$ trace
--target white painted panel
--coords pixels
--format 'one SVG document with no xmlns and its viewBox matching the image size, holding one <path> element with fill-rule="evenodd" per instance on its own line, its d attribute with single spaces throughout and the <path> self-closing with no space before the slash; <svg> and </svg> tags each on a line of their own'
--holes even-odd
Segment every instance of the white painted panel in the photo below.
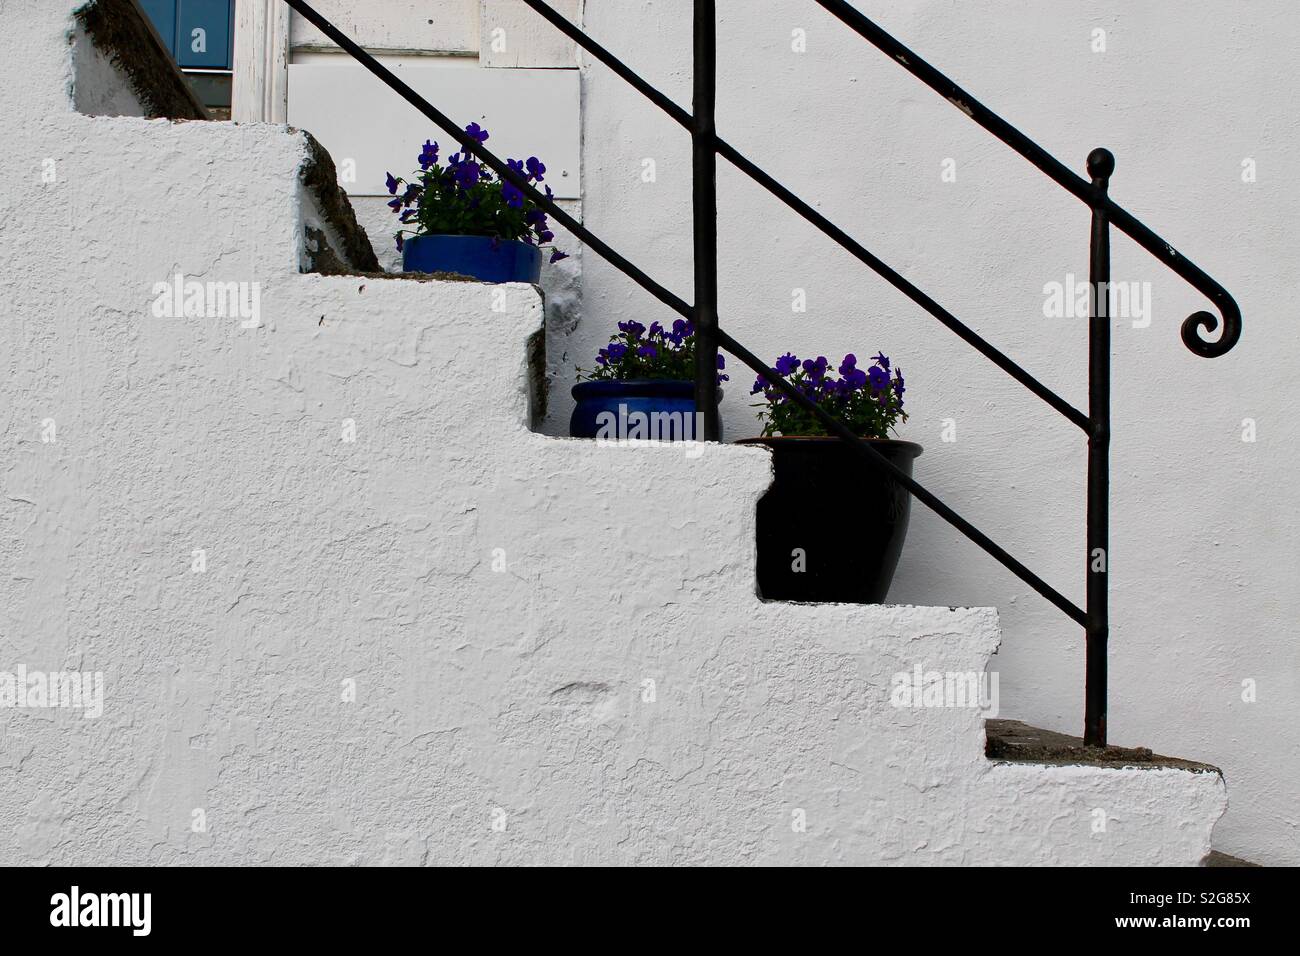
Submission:
<svg viewBox="0 0 1300 956">
<path fill-rule="evenodd" d="M 576 68 L 578 64 L 577 46 L 563 34 L 520 0 L 483 0 L 480 9 L 480 43 L 479 60 L 484 67 L 505 68 L 537 67 L 548 68 Z M 575 23 L 580 21 L 580 0 L 547 0 L 553 9 Z"/>
<path fill-rule="evenodd" d="M 312 4 L 318 12 L 350 38 L 370 51 L 447 52 L 477 55 L 479 41 L 479 0 L 319 0 Z M 337 49 L 334 44 L 311 24 L 295 12 L 292 17 L 291 42 L 295 50 Z"/>
<path fill-rule="evenodd" d="M 559 198 L 580 198 L 579 78 L 575 70 L 469 70 L 397 63 L 391 68 L 414 90 L 462 126 L 477 121 L 492 134 L 487 146 L 500 156 L 518 158 L 536 155 L 548 166 L 547 182 Z M 385 195 L 385 174 L 406 175 L 416 167 L 421 144 L 427 137 L 445 145 L 450 141 L 437 127 L 361 66 L 350 64 L 291 64 L 289 68 L 289 124 L 312 132 L 330 152 L 340 169 L 349 158 L 356 163 L 356 181 L 341 183 L 351 195 Z"/>
</svg>

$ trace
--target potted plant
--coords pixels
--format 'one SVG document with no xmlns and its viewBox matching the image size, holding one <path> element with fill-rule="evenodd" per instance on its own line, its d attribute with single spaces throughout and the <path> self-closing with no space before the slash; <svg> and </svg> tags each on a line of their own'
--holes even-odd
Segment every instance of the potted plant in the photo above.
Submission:
<svg viewBox="0 0 1300 956">
<path fill-rule="evenodd" d="M 881 469 L 875 468 L 854 447 L 829 433 L 820 420 L 759 376 L 751 393 L 761 396 L 762 437 L 739 442 L 771 449 L 775 480 L 757 508 L 758 584 L 763 599 L 821 602 L 880 603 L 885 599 L 905 541 L 911 494 Z M 825 357 L 801 361 L 788 353 L 777 360 L 773 370 L 909 476 L 922 446 L 889 437 L 896 424 L 905 420 L 903 374 L 882 354 L 877 354 L 866 369 L 859 368 L 854 354 L 846 355 L 834 376 Z"/>
<path fill-rule="evenodd" d="M 420 169 L 410 181 L 388 174 L 386 184 L 392 199 L 388 204 L 405 228 L 395 234 L 397 249 L 403 253 L 403 271 L 456 273 L 489 282 L 539 282 L 542 247 L 554 240 L 545 213 L 516 186 L 501 179 L 467 152 L 452 153 L 442 165 L 437 142 L 426 141 L 418 159 Z M 543 184 L 546 167 L 534 156 L 522 161 L 507 159 L 509 166 L 533 184 Z M 476 123 L 470 123 L 465 130 L 476 142 L 485 142 L 490 135 Z M 566 254 L 552 249 L 550 262 L 566 258 Z M 547 198 L 553 196 L 549 186 L 544 187 Z"/>
<path fill-rule="evenodd" d="M 702 431 L 694 399 L 695 351 L 696 338 L 693 323 L 678 318 L 669 329 L 654 321 L 648 328 L 637 321 L 620 322 L 608 345 L 598 351 L 593 371 L 578 370 L 580 382 L 571 389 L 576 403 L 570 422 L 571 437 L 611 440 L 637 439 L 694 440 Z M 718 384 L 728 380 L 723 356 L 718 355 Z"/>
</svg>

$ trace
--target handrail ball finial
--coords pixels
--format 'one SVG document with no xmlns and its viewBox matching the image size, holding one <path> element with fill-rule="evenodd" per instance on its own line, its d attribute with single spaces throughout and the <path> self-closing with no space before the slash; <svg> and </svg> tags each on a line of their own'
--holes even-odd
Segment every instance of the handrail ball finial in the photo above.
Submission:
<svg viewBox="0 0 1300 956">
<path fill-rule="evenodd" d="M 1094 182 L 1099 179 L 1108 180 L 1114 173 L 1116 162 L 1112 152 L 1104 148 L 1097 148 L 1089 153 L 1087 160 L 1087 169 Z"/>
</svg>

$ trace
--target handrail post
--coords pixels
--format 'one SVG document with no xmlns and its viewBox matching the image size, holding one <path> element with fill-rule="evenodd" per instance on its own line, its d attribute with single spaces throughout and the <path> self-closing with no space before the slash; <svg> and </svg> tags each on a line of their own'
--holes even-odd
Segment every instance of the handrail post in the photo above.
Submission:
<svg viewBox="0 0 1300 956">
<path fill-rule="evenodd" d="M 694 320 L 696 328 L 695 403 L 702 434 L 695 436 L 700 440 L 717 441 L 719 437 L 717 366 L 718 344 L 716 149 L 715 105 L 716 99 L 716 0 L 694 0 L 693 54 L 692 181 L 694 280 Z"/>
<path fill-rule="evenodd" d="M 1086 637 L 1085 744 L 1106 746 L 1108 609 L 1109 456 L 1110 431 L 1111 331 L 1109 309 L 1110 271 L 1110 220 L 1105 206 L 1093 205 L 1090 258 L 1091 312 L 1089 330 L 1089 425 L 1087 490 Z M 1104 197 L 1115 167 L 1114 155 L 1100 147 L 1089 154 L 1087 165 L 1095 189 Z"/>
</svg>

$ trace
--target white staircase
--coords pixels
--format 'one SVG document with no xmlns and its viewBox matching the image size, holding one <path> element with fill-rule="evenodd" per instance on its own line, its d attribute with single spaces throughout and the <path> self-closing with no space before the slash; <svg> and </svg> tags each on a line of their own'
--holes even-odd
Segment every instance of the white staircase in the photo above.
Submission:
<svg viewBox="0 0 1300 956">
<path fill-rule="evenodd" d="M 4 302 L 0 415 L 6 437 L 0 526 L 0 669 L 104 671 L 103 717 L 62 710 L 1 709 L 0 858 L 13 863 L 598 863 L 1197 864 L 1227 799 L 1217 770 L 1174 762 L 1056 763 L 1031 748 L 988 759 L 983 714 L 970 707 L 895 707 L 893 677 L 914 670 L 982 674 L 1000 638 L 994 609 L 768 604 L 754 594 L 754 509 L 771 475 L 762 449 L 640 442 L 611 448 L 531 432 L 542 303 L 535 288 L 302 272 L 311 267 L 368 271 L 345 212 L 305 134 L 284 127 L 81 115 L 72 100 L 145 103 L 132 78 L 105 68 L 85 73 L 120 89 L 76 93 L 69 46 L 74 0 L 54 0 L 22 14 L 0 38 L 0 95 L 14 138 L 0 157 Z M 155 287 L 179 274 L 196 281 L 259 283 L 259 325 L 228 316 L 155 317 Z M 112 65 L 112 49 L 80 61 Z"/>
</svg>

